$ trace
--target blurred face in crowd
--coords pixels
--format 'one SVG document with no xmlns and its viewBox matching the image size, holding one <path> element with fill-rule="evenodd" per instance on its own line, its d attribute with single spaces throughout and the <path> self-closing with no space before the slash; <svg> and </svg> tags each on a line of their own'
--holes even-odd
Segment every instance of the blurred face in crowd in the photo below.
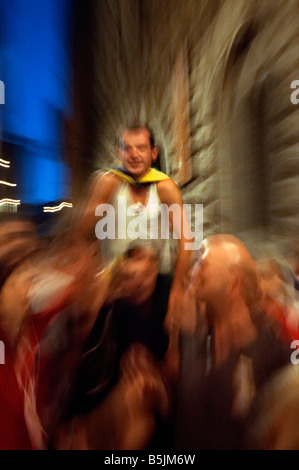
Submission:
<svg viewBox="0 0 299 470">
<path fill-rule="evenodd" d="M 129 250 L 127 257 L 122 262 L 114 276 L 113 289 L 112 296 L 116 298 L 123 298 L 128 300 L 135 304 L 140 304 L 148 300 L 154 291 L 156 284 L 158 269 L 158 256 L 156 250 L 153 248 L 136 247 Z"/>
<path fill-rule="evenodd" d="M 250 253 L 244 244 L 238 239 L 231 235 L 216 235 L 210 237 L 203 242 L 201 254 L 193 272 L 194 284 L 198 300 L 202 300 L 219 312 L 231 306 L 233 302 L 242 300 L 250 308 L 254 307 L 259 298 L 260 294 L 256 265 Z"/>
<path fill-rule="evenodd" d="M 149 131 L 145 128 L 141 127 L 132 130 L 128 129 L 129 130 L 124 129 L 121 133 L 120 137 L 121 137 L 122 144 L 118 151 L 118 155 L 125 169 L 131 174 L 133 178 L 140 178 L 146 174 L 151 166 L 152 161 L 155 161 L 158 155 L 158 151 L 157 147 L 151 145 Z"/>
</svg>

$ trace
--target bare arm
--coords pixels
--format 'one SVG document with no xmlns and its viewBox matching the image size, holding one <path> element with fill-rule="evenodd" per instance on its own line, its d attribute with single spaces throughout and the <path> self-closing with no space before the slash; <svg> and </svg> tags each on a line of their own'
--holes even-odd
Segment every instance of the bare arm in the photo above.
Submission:
<svg viewBox="0 0 299 470">
<path fill-rule="evenodd" d="M 191 256 L 192 252 L 186 249 L 187 244 L 193 241 L 191 230 L 187 217 L 184 211 L 182 197 L 179 189 L 172 179 L 168 179 L 157 184 L 158 195 L 162 203 L 166 204 L 170 209 L 173 204 L 177 205 L 178 212 L 170 210 L 169 213 L 169 219 L 174 231 L 178 237 L 178 241 L 179 251 L 175 269 L 173 284 L 173 288 L 183 288 L 185 276 L 187 276 L 190 266 Z"/>
<path fill-rule="evenodd" d="M 169 211 L 169 219 L 174 231 L 178 237 L 178 246 L 179 250 L 175 270 L 174 277 L 169 298 L 167 314 L 164 322 L 169 334 L 169 344 L 167 353 L 163 363 L 164 373 L 170 383 L 177 381 L 179 370 L 179 352 L 178 348 L 179 332 L 181 328 L 184 309 L 185 282 L 190 268 L 192 251 L 187 250 L 187 245 L 193 241 L 191 231 L 187 217 L 184 210 L 181 194 L 176 184 L 170 179 L 162 182 L 157 185 L 158 194 L 162 203 L 166 203 L 169 208 L 176 203 L 178 210 L 178 215 L 173 214 L 172 210 Z"/>
<path fill-rule="evenodd" d="M 166 326 L 170 333 L 174 330 L 178 330 L 183 309 L 184 288 L 185 290 L 184 282 L 187 276 L 190 267 L 192 251 L 185 249 L 187 248 L 187 244 L 193 241 L 191 231 L 187 217 L 184 210 L 181 193 L 173 180 L 169 179 L 162 182 L 157 185 L 158 194 L 162 203 L 166 204 L 171 210 L 171 206 L 175 207 L 176 211 L 169 210 L 169 219 L 174 231 L 178 237 L 178 246 L 179 250 L 175 268 L 175 272 L 169 299 L 168 310 L 165 322 Z"/>
<path fill-rule="evenodd" d="M 95 228 L 97 220 L 95 214 L 96 209 L 98 205 L 112 203 L 112 201 L 116 191 L 120 184 L 120 179 L 112 173 L 107 172 L 102 174 L 97 173 L 93 179 L 90 185 L 86 199 L 78 215 L 75 223 L 74 234 L 75 238 L 86 241 L 94 237 L 95 235 Z"/>
</svg>

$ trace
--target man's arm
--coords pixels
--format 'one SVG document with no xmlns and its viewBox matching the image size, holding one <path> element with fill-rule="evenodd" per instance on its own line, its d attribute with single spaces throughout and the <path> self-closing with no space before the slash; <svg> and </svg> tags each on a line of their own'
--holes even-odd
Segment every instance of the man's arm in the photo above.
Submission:
<svg viewBox="0 0 299 470">
<path fill-rule="evenodd" d="M 169 301 L 168 311 L 166 319 L 166 327 L 170 329 L 179 323 L 182 310 L 182 306 L 184 291 L 184 283 L 190 267 L 192 251 L 186 249 L 186 246 L 193 241 L 191 230 L 183 205 L 182 197 L 179 189 L 173 180 L 170 179 L 157 183 L 157 189 L 160 200 L 169 207 L 176 203 L 178 211 L 169 210 L 169 219 L 174 231 L 179 238 L 178 241 L 178 255 Z"/>
<path fill-rule="evenodd" d="M 120 178 L 111 172 L 101 173 L 102 174 L 97 173 L 93 178 L 88 191 L 87 197 L 81 209 L 78 214 L 75 224 L 74 233 L 74 238 L 85 241 L 95 237 L 95 229 L 97 221 L 95 214 L 96 209 L 98 205 L 112 203 L 116 191 L 120 184 Z"/>
</svg>

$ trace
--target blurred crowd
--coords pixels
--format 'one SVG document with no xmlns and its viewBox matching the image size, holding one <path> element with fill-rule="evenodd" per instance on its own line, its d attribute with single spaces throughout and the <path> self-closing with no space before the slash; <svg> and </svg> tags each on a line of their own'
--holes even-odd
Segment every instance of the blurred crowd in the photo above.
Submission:
<svg viewBox="0 0 299 470">
<path fill-rule="evenodd" d="M 291 358 L 293 341 L 299 340 L 299 258 L 254 260 L 242 241 L 230 235 L 215 235 L 207 238 L 190 266 L 189 274 L 185 281 L 184 310 L 180 312 L 178 340 L 175 348 L 169 348 L 169 337 L 165 322 L 170 287 L 159 275 L 159 250 L 153 245 L 134 241 L 124 254 L 107 265 L 100 265 L 97 255 L 97 241 L 75 240 L 71 226 L 59 226 L 50 234 L 41 236 L 34 221 L 22 215 L 1 214 L 0 223 L 0 338 L 4 346 L 5 359 L 0 366 L 0 449 L 103 449 L 107 450 L 172 449 L 299 449 L 299 435 L 296 418 L 299 411 L 298 365 Z"/>
</svg>

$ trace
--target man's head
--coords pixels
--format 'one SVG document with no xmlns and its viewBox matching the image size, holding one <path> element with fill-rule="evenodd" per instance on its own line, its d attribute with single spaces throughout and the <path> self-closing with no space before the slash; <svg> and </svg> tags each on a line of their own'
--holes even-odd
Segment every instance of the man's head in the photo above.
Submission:
<svg viewBox="0 0 299 470">
<path fill-rule="evenodd" d="M 117 265 L 112 274 L 113 278 L 111 286 L 111 293 L 110 297 L 113 299 L 124 299 L 137 305 L 145 302 L 150 298 L 154 291 L 156 284 L 159 262 L 159 253 L 155 247 L 138 245 L 136 244 L 128 249 L 120 263 Z"/>
<path fill-rule="evenodd" d="M 153 133 L 149 127 L 141 125 L 135 125 L 133 126 L 121 128 L 118 133 L 118 139 L 117 143 L 118 149 L 118 157 L 124 167 L 132 176 L 132 177 L 137 179 L 145 175 L 151 166 L 152 162 L 156 160 L 158 156 L 158 149 L 155 145 Z"/>
<path fill-rule="evenodd" d="M 244 244 L 237 238 L 231 235 L 214 235 L 204 240 L 201 251 L 200 257 L 194 269 L 194 281 L 198 299 L 205 302 L 215 310 L 231 305 L 236 301 L 242 300 L 250 309 L 254 307 L 259 298 L 259 287 L 256 266 L 254 261 Z"/>
</svg>

